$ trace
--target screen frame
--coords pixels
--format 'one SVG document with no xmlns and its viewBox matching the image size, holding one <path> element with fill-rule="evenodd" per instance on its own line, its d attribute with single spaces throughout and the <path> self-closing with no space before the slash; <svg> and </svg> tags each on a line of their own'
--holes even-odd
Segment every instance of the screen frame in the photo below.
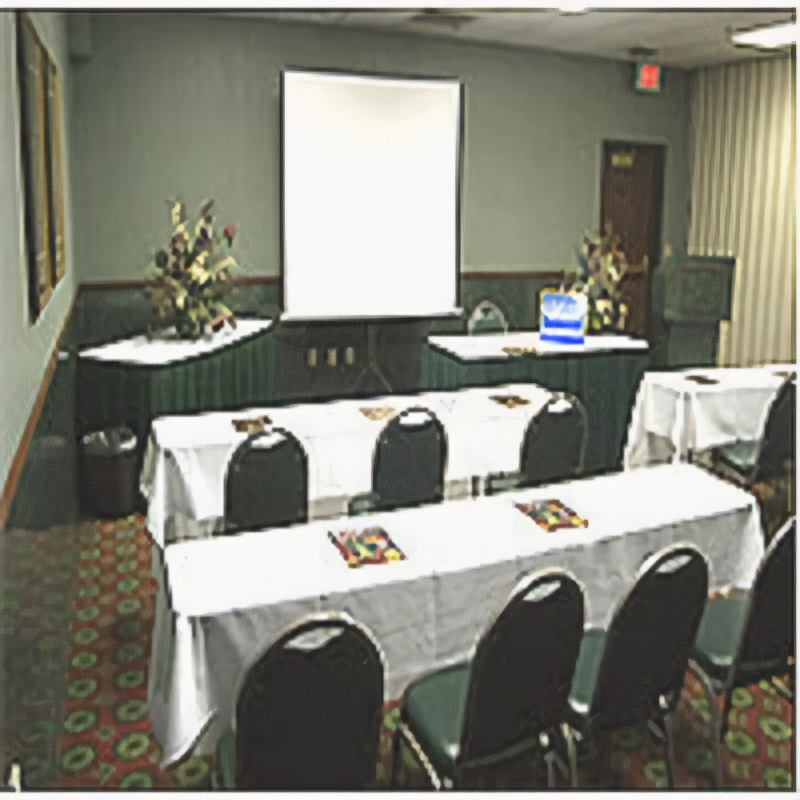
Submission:
<svg viewBox="0 0 800 800">
<path fill-rule="evenodd" d="M 280 252 L 279 295 L 279 319 L 287 324 L 308 324 L 333 321 L 374 323 L 381 321 L 413 321 L 443 319 L 464 316 L 461 304 L 461 278 L 462 200 L 464 150 L 465 87 L 463 79 L 455 77 L 353 70 L 341 68 L 310 68 L 295 66 L 288 66 L 280 71 L 279 106 L 280 173 L 279 184 L 279 221 L 280 227 L 279 248 Z M 457 83 L 459 102 L 456 149 L 455 228 L 455 294 L 453 311 L 423 316 L 416 314 L 368 316 L 370 315 L 313 317 L 289 313 L 286 317 L 285 279 L 286 265 L 285 198 L 285 86 L 286 76 L 291 73 L 299 73 L 319 75 L 427 82 Z"/>
</svg>

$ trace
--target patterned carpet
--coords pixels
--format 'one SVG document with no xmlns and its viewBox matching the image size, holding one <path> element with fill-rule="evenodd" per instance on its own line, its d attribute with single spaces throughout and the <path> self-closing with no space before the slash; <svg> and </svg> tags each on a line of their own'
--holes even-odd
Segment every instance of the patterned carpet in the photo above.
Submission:
<svg viewBox="0 0 800 800">
<path fill-rule="evenodd" d="M 80 534 L 78 574 L 73 603 L 63 728 L 60 738 L 58 788 L 100 787 L 105 788 L 206 788 L 210 774 L 209 759 L 191 758 L 171 770 L 160 770 L 161 749 L 150 731 L 147 702 L 147 678 L 157 585 L 151 574 L 151 545 L 141 516 L 118 522 L 102 522 Z"/>
<path fill-rule="evenodd" d="M 66 537 L 20 532 L 2 537 L 6 568 L 2 597 L 3 682 L 6 711 L 2 743 L 4 764 L 11 755 L 22 759 L 27 788 L 167 788 L 208 789 L 214 759 L 193 757 L 170 769 L 160 770 L 161 749 L 150 731 L 147 703 L 148 667 L 157 582 L 151 577 L 150 540 L 140 515 L 123 520 L 86 525 Z M 766 684 L 736 691 L 724 750 L 727 787 L 789 789 L 793 784 L 793 709 Z M 646 730 L 626 730 L 615 735 L 608 775 L 600 779 L 589 758 L 580 768 L 581 786 L 594 788 L 605 785 L 639 789 L 666 787 L 665 755 Z M 683 788 L 707 788 L 710 784 L 712 761 L 705 703 L 695 681 L 688 675 L 678 716 L 676 786 Z M 387 704 L 378 767 L 379 786 L 388 785 L 392 733 L 398 714 L 397 703 Z M 424 785 L 424 778 L 405 754 L 407 786 Z"/>
<path fill-rule="evenodd" d="M 68 648 L 67 628 L 70 622 L 75 570 L 75 552 L 69 544 L 73 537 L 73 531 L 55 529 L 47 533 L 28 531 L 5 532 L 0 537 L 0 652 L 3 670 L 0 674 L 0 763 L 6 765 L 11 757 L 24 758 L 26 783 L 31 786 L 54 786 L 57 772 L 56 744 L 61 722 L 60 713 L 63 700 L 65 666 Z"/>
</svg>

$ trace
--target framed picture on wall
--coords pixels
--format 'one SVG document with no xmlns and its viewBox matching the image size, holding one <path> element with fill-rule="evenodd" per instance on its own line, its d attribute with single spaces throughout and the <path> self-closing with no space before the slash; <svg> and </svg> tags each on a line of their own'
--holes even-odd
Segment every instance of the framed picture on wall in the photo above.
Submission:
<svg viewBox="0 0 800 800">
<path fill-rule="evenodd" d="M 25 234 L 29 277 L 29 294 L 32 320 L 38 318 L 52 294 L 55 274 L 51 238 L 51 211 L 48 155 L 47 90 L 50 59 L 28 14 L 23 12 L 17 12 L 17 44 L 22 167 L 23 173 Z"/>
<path fill-rule="evenodd" d="M 63 153 L 63 134 L 64 124 L 61 80 L 56 65 L 50 59 L 47 78 L 48 96 L 47 114 L 48 124 L 48 158 L 50 182 L 49 190 L 50 202 L 50 244 L 53 270 L 52 283 L 54 287 L 64 275 L 66 258 L 65 251 L 65 169 Z"/>
</svg>

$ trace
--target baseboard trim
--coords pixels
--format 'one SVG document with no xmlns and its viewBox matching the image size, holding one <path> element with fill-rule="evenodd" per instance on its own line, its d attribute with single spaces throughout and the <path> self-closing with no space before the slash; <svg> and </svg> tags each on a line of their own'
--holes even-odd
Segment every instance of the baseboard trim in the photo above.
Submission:
<svg viewBox="0 0 800 800">
<path fill-rule="evenodd" d="M 79 290 L 84 291 L 101 291 L 135 289 L 144 289 L 153 282 L 143 279 L 136 279 L 134 280 L 104 281 L 82 281 L 79 286 Z M 234 278 L 231 282 L 233 286 L 264 285 L 277 284 L 280 280 L 280 276 L 258 275 L 248 275 Z"/>
<path fill-rule="evenodd" d="M 506 271 L 496 272 L 484 271 L 462 272 L 461 279 L 480 279 L 484 280 L 493 279 L 525 279 L 552 280 L 563 281 L 565 274 L 565 270 L 552 271 Z"/>
<path fill-rule="evenodd" d="M 73 297 L 55 341 L 53 349 L 46 365 L 43 377 L 20 441 L 11 463 L 7 477 L 0 493 L 0 532 L 4 531 L 6 522 L 28 453 L 56 367 L 61 342 L 71 318 L 74 307 L 76 292 Z"/>
<path fill-rule="evenodd" d="M 143 280 L 98 281 L 83 281 L 79 284 L 78 291 L 94 291 L 115 290 L 138 289 L 143 289 L 147 286 L 147 281 Z"/>
</svg>

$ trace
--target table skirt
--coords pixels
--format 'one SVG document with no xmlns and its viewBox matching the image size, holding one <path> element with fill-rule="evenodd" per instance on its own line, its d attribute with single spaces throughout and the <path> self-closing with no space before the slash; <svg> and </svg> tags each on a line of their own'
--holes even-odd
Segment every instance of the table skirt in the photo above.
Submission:
<svg viewBox="0 0 800 800">
<path fill-rule="evenodd" d="M 158 416 L 256 405 L 275 402 L 276 368 L 274 336 L 271 331 L 266 331 L 227 347 L 192 359 L 158 367 L 104 362 L 88 359 L 79 359 L 76 389 L 77 413 L 92 430 L 123 423 L 134 430 L 143 446 L 151 421 Z"/>
<path fill-rule="evenodd" d="M 425 347 L 423 361 L 423 379 L 426 389 L 439 390 L 509 383 L 534 382 L 549 390 L 569 392 L 576 395 L 586 406 L 589 430 L 583 471 L 590 473 L 621 469 L 623 451 L 635 396 L 641 379 L 648 365 L 649 355 L 647 351 L 612 351 L 551 356 L 526 355 L 502 361 L 469 363 L 461 362 L 432 347 Z"/>
</svg>

